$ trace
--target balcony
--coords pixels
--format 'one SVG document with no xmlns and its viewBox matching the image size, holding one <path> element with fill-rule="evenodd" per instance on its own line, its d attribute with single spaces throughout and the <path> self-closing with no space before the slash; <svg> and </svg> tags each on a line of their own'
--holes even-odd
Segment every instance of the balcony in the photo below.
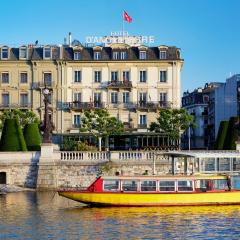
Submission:
<svg viewBox="0 0 240 240">
<path fill-rule="evenodd" d="M 27 109 L 31 108 L 31 103 L 25 103 L 17 104 L 19 103 L 15 104 L 11 103 L 10 105 L 10 103 L 8 104 L 4 103 L 6 104 L 0 104 L 0 109 Z"/>
<path fill-rule="evenodd" d="M 130 81 L 109 81 L 107 87 L 110 89 L 129 89 L 129 91 L 132 87 L 132 82 Z"/>
<path fill-rule="evenodd" d="M 54 81 L 46 81 L 44 82 L 33 82 L 32 85 L 32 89 L 37 90 L 39 90 L 46 87 L 49 88 L 53 88 L 54 84 Z"/>
<path fill-rule="evenodd" d="M 138 129 L 147 129 L 147 124 L 138 124 Z"/>
<path fill-rule="evenodd" d="M 73 102 L 63 102 L 65 103 L 58 102 L 58 108 L 62 110 L 76 110 L 74 111 L 80 110 L 78 111 L 86 110 L 102 108 L 106 107 L 104 106 L 106 105 L 102 102 L 85 102 L 75 101 Z"/>
</svg>

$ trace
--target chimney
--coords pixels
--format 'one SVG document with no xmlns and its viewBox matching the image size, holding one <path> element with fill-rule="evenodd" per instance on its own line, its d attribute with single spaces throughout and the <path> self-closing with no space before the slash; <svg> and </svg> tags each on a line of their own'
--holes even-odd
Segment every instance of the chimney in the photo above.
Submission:
<svg viewBox="0 0 240 240">
<path fill-rule="evenodd" d="M 69 45 L 71 48 L 72 39 L 72 35 L 70 31 L 69 33 Z"/>
</svg>

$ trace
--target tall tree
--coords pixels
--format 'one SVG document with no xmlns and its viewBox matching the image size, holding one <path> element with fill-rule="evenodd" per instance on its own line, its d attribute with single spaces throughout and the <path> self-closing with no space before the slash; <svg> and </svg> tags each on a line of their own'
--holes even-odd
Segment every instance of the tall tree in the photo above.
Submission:
<svg viewBox="0 0 240 240">
<path fill-rule="evenodd" d="M 96 109 L 89 111 L 85 111 L 81 121 L 81 125 L 80 132 L 88 132 L 90 133 L 98 139 L 99 145 L 99 151 L 101 151 L 102 147 L 101 142 L 103 137 L 104 139 L 105 137 L 105 141 L 107 148 L 108 146 L 108 137 L 113 134 L 121 134 L 124 130 L 124 128 L 123 123 L 116 118 L 115 117 L 111 117 L 107 110 L 105 109 Z"/>
<path fill-rule="evenodd" d="M 164 133 L 168 135 L 171 139 L 176 140 L 180 139 L 180 137 L 181 133 L 185 131 L 189 126 L 195 127 L 194 120 L 193 116 L 188 113 L 187 110 L 182 108 L 183 109 L 162 109 L 159 111 L 159 115 L 157 119 L 157 122 L 152 122 L 150 125 L 150 131 L 152 131 L 160 133 Z"/>
</svg>

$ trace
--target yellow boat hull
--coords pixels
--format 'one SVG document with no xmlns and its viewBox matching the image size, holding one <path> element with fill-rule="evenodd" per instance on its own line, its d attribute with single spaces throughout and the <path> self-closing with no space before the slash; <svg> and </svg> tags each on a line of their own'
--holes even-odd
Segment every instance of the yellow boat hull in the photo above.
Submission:
<svg viewBox="0 0 240 240">
<path fill-rule="evenodd" d="M 240 191 L 211 192 L 199 193 L 99 193 L 89 192 L 59 191 L 59 195 L 79 202 L 92 205 L 115 206 L 178 206 L 211 205 L 240 205 Z"/>
</svg>

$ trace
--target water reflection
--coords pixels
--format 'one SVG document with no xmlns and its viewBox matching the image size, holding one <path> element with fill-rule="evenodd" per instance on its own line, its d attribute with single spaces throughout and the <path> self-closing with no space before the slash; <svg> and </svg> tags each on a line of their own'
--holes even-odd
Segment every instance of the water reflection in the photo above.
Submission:
<svg viewBox="0 0 240 240">
<path fill-rule="evenodd" d="M 33 192 L 23 193 L 9 194 L 5 196 L 0 196 L 0 239 L 128 239 L 207 239 L 238 239 L 240 234 L 240 206 L 235 206 L 195 207 L 170 207 L 126 208 L 94 208 L 84 207 L 78 203 L 71 201 L 48 192 L 37 193 Z"/>
</svg>

